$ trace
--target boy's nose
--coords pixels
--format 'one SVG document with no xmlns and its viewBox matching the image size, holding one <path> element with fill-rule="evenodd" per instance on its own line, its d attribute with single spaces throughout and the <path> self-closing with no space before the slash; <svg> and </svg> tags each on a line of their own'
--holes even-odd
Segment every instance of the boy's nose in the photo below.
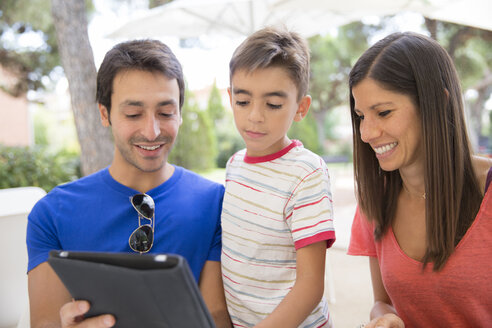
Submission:
<svg viewBox="0 0 492 328">
<path fill-rule="evenodd" d="M 260 106 L 253 104 L 249 113 L 248 119 L 252 122 L 262 122 L 264 119 L 263 113 L 261 108 L 260 107 Z"/>
<path fill-rule="evenodd" d="M 154 140 L 159 136 L 161 131 L 160 128 L 159 120 L 154 117 L 153 115 L 149 115 L 149 117 L 145 119 L 143 130 L 142 128 L 142 133 L 145 138 L 150 141 Z"/>
</svg>

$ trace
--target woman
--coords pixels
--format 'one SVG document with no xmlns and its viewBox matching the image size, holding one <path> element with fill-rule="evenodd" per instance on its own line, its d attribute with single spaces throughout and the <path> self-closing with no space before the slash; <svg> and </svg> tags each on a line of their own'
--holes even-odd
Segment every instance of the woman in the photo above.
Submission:
<svg viewBox="0 0 492 328">
<path fill-rule="evenodd" d="M 353 223 L 349 254 L 369 256 L 375 303 L 371 312 L 371 322 L 364 327 L 484 327 L 492 324 L 492 214 L 492 187 L 485 193 L 487 175 L 492 176 L 490 159 L 472 155 L 466 130 L 460 84 L 451 59 L 444 49 L 432 39 L 415 33 L 395 33 L 378 42 L 364 53 L 352 69 L 349 78 L 351 114 L 354 137 L 354 167 L 357 190 L 358 207 Z"/>
</svg>

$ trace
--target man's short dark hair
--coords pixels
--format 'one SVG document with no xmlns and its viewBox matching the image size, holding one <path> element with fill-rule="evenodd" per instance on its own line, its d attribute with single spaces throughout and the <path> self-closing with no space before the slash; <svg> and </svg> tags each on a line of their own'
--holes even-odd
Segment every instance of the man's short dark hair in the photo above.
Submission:
<svg viewBox="0 0 492 328">
<path fill-rule="evenodd" d="M 180 90 L 179 108 L 181 109 L 184 101 L 185 87 L 184 79 L 181 64 L 168 46 L 157 40 L 134 40 L 123 42 L 116 45 L 110 50 L 106 54 L 97 75 L 97 85 L 96 98 L 97 102 L 106 107 L 109 115 L 111 107 L 111 96 L 113 92 L 113 82 L 116 75 L 121 72 L 131 70 L 138 70 L 150 72 L 159 72 L 171 79 L 176 79 Z"/>
</svg>

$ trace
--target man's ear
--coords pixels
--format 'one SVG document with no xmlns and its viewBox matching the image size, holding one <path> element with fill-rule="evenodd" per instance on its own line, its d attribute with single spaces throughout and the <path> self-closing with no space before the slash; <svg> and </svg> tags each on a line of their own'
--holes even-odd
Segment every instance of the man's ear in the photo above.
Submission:
<svg viewBox="0 0 492 328">
<path fill-rule="evenodd" d="M 100 112 L 101 122 L 104 127 L 108 127 L 111 126 L 110 118 L 109 117 L 109 113 L 106 107 L 107 106 L 101 105 L 103 104 L 98 103 L 98 107 Z"/>
<path fill-rule="evenodd" d="M 294 120 L 294 121 L 299 122 L 306 116 L 309 110 L 311 103 L 311 96 L 307 95 L 303 97 L 302 97 L 298 104 L 298 108 L 295 115 Z"/>
</svg>

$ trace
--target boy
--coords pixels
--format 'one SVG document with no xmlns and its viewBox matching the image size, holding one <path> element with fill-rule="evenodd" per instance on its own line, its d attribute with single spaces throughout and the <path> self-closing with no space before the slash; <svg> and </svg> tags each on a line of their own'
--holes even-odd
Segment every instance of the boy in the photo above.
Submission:
<svg viewBox="0 0 492 328">
<path fill-rule="evenodd" d="M 251 35 L 236 49 L 230 62 L 230 86 L 228 90 L 236 126 L 246 145 L 246 149 L 239 151 L 229 159 L 226 172 L 226 185 L 222 213 L 223 245 L 221 258 L 223 279 L 228 309 L 235 327 L 331 327 L 331 321 L 323 295 L 325 259 L 326 248 L 331 246 L 335 240 L 329 176 L 325 163 L 319 156 L 304 148 L 300 142 L 287 138 L 287 132 L 293 121 L 301 121 L 307 114 L 311 101 L 310 96 L 306 95 L 309 81 L 309 52 L 306 42 L 295 33 L 271 28 L 265 28 Z"/>
</svg>

